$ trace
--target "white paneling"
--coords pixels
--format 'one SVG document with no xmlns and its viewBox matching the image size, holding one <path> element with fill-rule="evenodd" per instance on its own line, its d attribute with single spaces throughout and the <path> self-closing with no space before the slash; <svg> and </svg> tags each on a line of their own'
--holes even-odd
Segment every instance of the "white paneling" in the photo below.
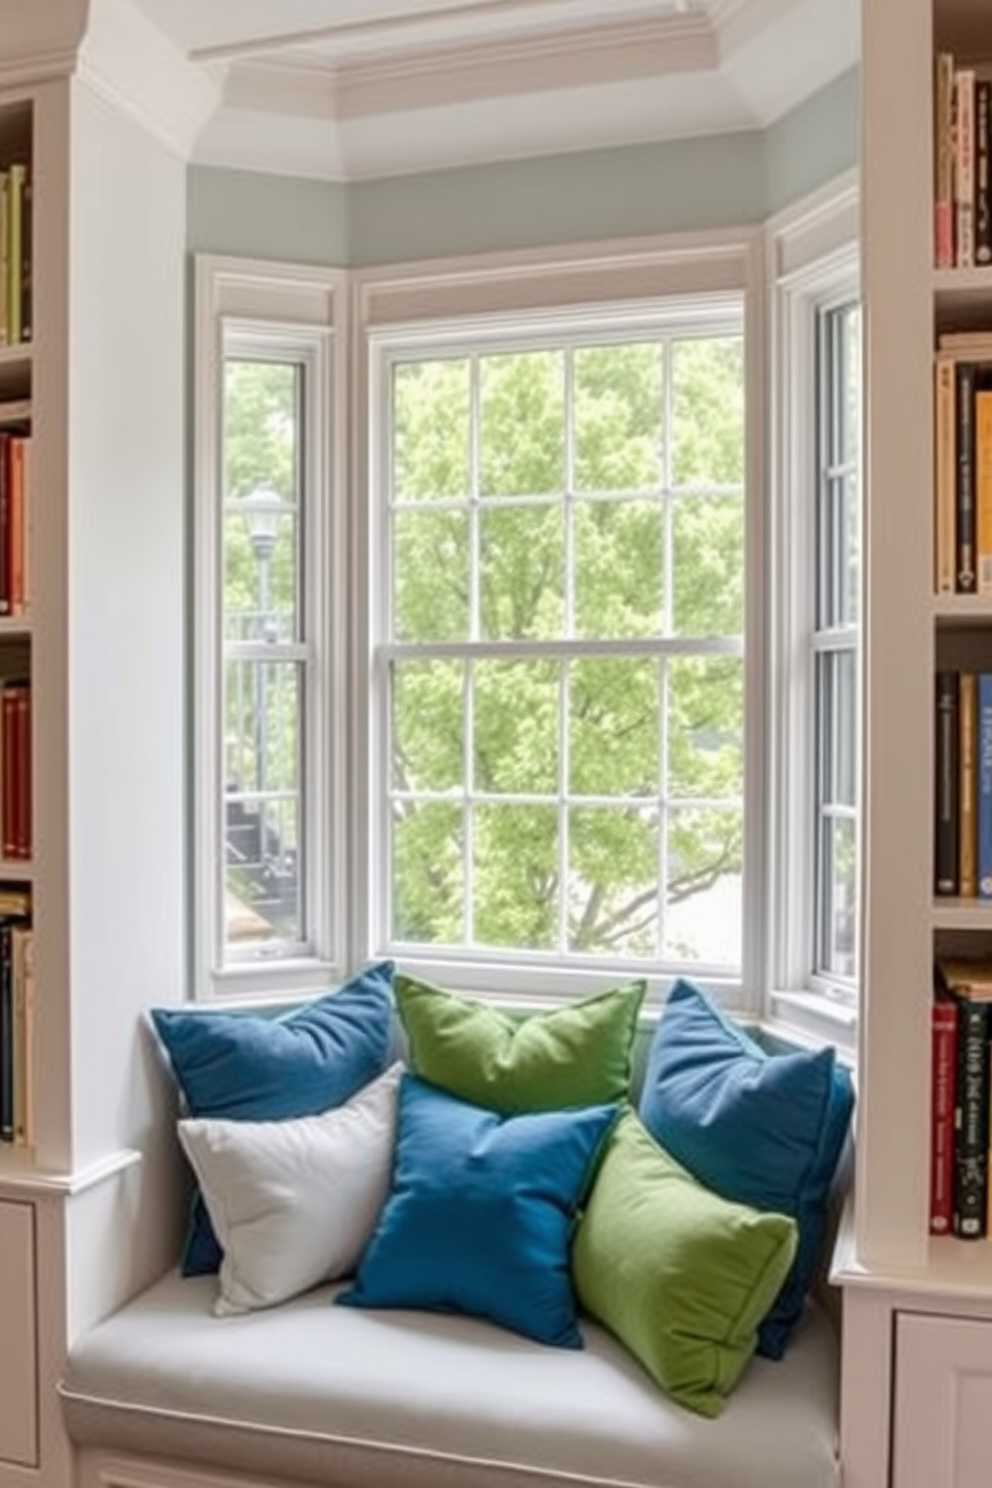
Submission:
<svg viewBox="0 0 992 1488">
<path fill-rule="evenodd" d="M 989 1440 L 989 1422 L 992 1417 L 992 1321 L 902 1313 L 897 1318 L 892 1488 L 987 1488 L 992 1474 Z"/>
<path fill-rule="evenodd" d="M 37 1390 L 37 1348 L 35 1310 L 34 1213 L 31 1205 L 14 1202 L 0 1202 L 0 1337 L 4 1364 L 3 1383 L 0 1393 L 0 1461 L 29 1466 L 36 1464 L 38 1451 Z"/>
</svg>

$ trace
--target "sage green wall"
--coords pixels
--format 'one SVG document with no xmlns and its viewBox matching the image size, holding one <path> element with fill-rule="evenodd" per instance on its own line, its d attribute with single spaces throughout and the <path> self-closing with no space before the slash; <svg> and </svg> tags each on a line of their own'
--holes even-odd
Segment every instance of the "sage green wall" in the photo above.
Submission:
<svg viewBox="0 0 992 1488">
<path fill-rule="evenodd" d="M 492 163 L 346 184 L 198 166 L 188 171 L 188 250 L 348 266 L 359 266 L 458 254 L 757 223 L 857 162 L 858 70 L 851 69 L 763 132 L 752 131 Z"/>
</svg>

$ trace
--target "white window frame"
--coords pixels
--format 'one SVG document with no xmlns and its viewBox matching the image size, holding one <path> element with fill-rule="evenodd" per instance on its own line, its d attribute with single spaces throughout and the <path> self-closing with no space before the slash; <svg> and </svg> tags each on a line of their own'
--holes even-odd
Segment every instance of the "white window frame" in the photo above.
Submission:
<svg viewBox="0 0 992 1488">
<path fill-rule="evenodd" d="M 345 707 L 346 533 L 342 500 L 346 476 L 343 360 L 347 343 L 344 275 L 333 272 L 202 255 L 196 262 L 194 427 L 196 464 L 194 499 L 194 820 L 192 986 L 198 999 L 278 998 L 317 989 L 342 972 L 346 964 L 343 897 L 346 820 L 341 718 Z M 223 507 L 223 360 L 231 349 L 236 355 L 270 357 L 304 367 L 302 492 L 304 541 L 299 563 L 300 643 L 280 651 L 299 661 L 304 725 L 301 743 L 301 807 L 307 818 L 300 899 L 308 937 L 292 950 L 268 943 L 225 960 L 224 907 L 225 796 L 222 681 Z"/>
<path fill-rule="evenodd" d="M 768 224 L 768 265 L 771 318 L 773 404 L 769 436 L 773 456 L 770 608 L 770 850 L 767 906 L 769 1021 L 853 1051 L 857 1026 L 858 986 L 817 975 L 816 820 L 817 784 L 816 653 L 830 642 L 816 633 L 819 388 L 817 327 L 820 314 L 859 298 L 858 184 L 853 171 Z"/>
<path fill-rule="evenodd" d="M 718 233 L 607 247 L 590 259 L 583 251 L 500 256 L 459 264 L 366 272 L 357 276 L 362 404 L 358 488 L 371 492 L 359 515 L 355 567 L 379 577 L 368 589 L 357 696 L 376 694 L 377 638 L 384 633 L 382 565 L 385 559 L 377 523 L 375 492 L 386 451 L 372 437 L 371 407 L 382 395 L 382 369 L 387 350 L 430 338 L 448 346 L 504 325 L 512 314 L 514 341 L 528 324 L 537 334 L 555 324 L 622 327 L 626 315 L 633 326 L 654 305 L 704 306 L 723 293 L 742 299 L 745 346 L 745 525 L 746 539 L 745 634 L 756 641 L 764 634 L 762 563 L 765 528 L 763 506 L 763 241 L 760 233 Z M 764 1006 L 762 892 L 765 841 L 763 747 L 765 716 L 763 649 L 759 642 L 745 647 L 745 831 L 742 971 L 739 980 L 702 979 L 734 1010 L 755 1015 Z M 645 976 L 653 988 L 673 980 L 650 967 L 631 966 L 619 973 L 612 964 L 548 964 L 496 953 L 483 959 L 421 947 L 403 947 L 403 967 L 442 984 L 513 1002 L 550 1002 L 600 989 L 620 975 Z M 386 730 L 381 712 L 370 719 L 371 732 L 358 731 L 354 757 L 362 788 L 355 793 L 363 822 L 372 823 L 363 846 L 364 905 L 356 906 L 364 960 L 393 954 L 386 936 L 381 858 L 371 844 L 382 840 L 382 806 L 376 791 L 376 773 L 385 771 Z"/>
</svg>

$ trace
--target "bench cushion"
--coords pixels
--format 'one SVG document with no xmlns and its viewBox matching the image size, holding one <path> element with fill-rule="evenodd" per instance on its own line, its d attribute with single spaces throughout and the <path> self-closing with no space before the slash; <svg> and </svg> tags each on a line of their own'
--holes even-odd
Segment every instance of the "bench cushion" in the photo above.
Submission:
<svg viewBox="0 0 992 1488">
<path fill-rule="evenodd" d="M 81 1445 L 341 1488 L 547 1488 L 579 1482 L 592 1488 L 837 1488 L 837 1347 L 832 1327 L 820 1309 L 808 1305 L 785 1363 L 753 1359 L 720 1418 L 708 1421 L 671 1402 L 617 1342 L 587 1318 L 582 1320 L 584 1351 L 563 1351 L 540 1346 L 483 1321 L 428 1313 L 366 1311 L 328 1305 L 336 1289 L 326 1287 L 271 1310 L 219 1319 L 212 1314 L 217 1280 L 170 1275 L 80 1339 L 70 1354 L 61 1396 L 69 1435 Z"/>
</svg>

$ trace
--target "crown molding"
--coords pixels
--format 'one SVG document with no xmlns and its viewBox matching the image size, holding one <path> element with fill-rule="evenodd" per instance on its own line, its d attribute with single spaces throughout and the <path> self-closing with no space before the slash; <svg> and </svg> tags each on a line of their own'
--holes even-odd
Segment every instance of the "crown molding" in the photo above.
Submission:
<svg viewBox="0 0 992 1488">
<path fill-rule="evenodd" d="M 187 159 L 199 134 L 221 99 L 221 81 L 214 70 L 191 64 L 128 0 L 89 0 L 89 23 L 78 54 L 77 75 L 118 110 L 125 112 L 180 157 Z"/>
<path fill-rule="evenodd" d="M 59 77 L 67 77 L 72 73 L 88 20 L 89 0 L 46 0 L 42 3 L 27 3 L 23 0 L 0 0 L 0 87 L 30 86 Z"/>
<path fill-rule="evenodd" d="M 225 82 L 224 104 L 232 107 L 345 120 L 449 106 L 484 98 L 493 99 L 616 83 L 683 72 L 714 70 L 718 64 L 718 43 L 710 25 L 700 18 L 674 16 L 579 28 L 563 33 L 501 39 L 352 61 L 319 63 L 311 52 L 288 50 L 275 61 L 250 60 L 230 64 Z"/>
<path fill-rule="evenodd" d="M 713 70 L 719 63 L 717 39 L 708 23 L 698 18 L 675 16 L 572 29 L 566 32 L 450 46 L 426 52 L 353 63 L 340 67 L 337 83 L 338 113 L 344 119 L 448 105 L 478 98 L 513 97 L 524 93 L 553 92 L 591 85 L 600 86 L 654 76 L 659 79 L 676 72 Z"/>
</svg>

